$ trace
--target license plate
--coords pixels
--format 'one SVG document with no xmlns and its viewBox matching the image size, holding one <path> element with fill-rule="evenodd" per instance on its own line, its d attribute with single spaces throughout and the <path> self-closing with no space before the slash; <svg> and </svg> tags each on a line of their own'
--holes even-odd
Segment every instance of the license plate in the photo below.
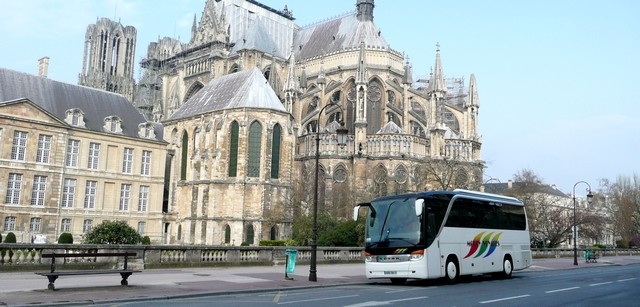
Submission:
<svg viewBox="0 0 640 307">
<path fill-rule="evenodd" d="M 397 275 L 397 271 L 384 271 L 384 275 Z"/>
</svg>

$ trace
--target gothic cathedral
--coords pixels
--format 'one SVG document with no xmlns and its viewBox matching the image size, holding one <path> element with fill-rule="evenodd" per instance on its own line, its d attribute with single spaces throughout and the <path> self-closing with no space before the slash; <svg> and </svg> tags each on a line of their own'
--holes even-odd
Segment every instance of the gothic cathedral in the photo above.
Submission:
<svg viewBox="0 0 640 307">
<path fill-rule="evenodd" d="M 174 38 L 164 37 L 150 44 L 141 63 L 142 74 L 133 91 L 132 65 L 135 30 L 101 21 L 87 30 L 87 43 L 80 83 L 121 93 L 130 98 L 149 121 L 163 123 L 165 141 L 169 142 L 165 175 L 164 228 L 170 238 L 167 243 L 256 245 L 262 240 L 290 238 L 292 220 L 297 216 L 310 213 L 317 196 L 319 212 L 326 212 L 342 218 L 350 218 L 354 204 L 380 196 L 431 189 L 479 188 L 482 183 L 481 141 L 477 129 L 479 102 L 475 76 L 445 78 L 439 48 L 436 44 L 434 65 L 428 78 L 414 82 L 412 68 L 407 56 L 391 48 L 374 22 L 374 0 L 355 0 L 355 11 L 303 27 L 296 24 L 290 9 L 276 10 L 253 0 L 207 0 L 200 19 L 194 17 L 190 40 L 184 43 Z M 337 129 L 348 131 L 345 143 L 337 142 Z M 316 160 L 318 164 L 318 191 L 315 190 Z"/>
</svg>

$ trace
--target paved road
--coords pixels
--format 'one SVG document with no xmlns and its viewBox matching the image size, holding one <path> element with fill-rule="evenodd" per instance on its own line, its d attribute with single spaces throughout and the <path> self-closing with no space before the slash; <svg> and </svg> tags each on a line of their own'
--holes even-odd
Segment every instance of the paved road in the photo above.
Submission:
<svg viewBox="0 0 640 307">
<path fill-rule="evenodd" d="M 129 287 L 120 286 L 120 275 L 61 276 L 56 282 L 56 291 L 47 290 L 47 279 L 31 272 L 13 273 L 0 273 L 0 304 L 16 306 L 25 305 L 82 305 L 111 302 L 122 302 L 153 298 L 186 297 L 216 294 L 268 291 L 353 284 L 371 283 L 364 277 L 364 264 L 317 265 L 318 282 L 308 282 L 309 265 L 297 265 L 295 273 L 289 275 L 294 280 L 284 280 L 284 265 L 274 266 L 216 268 L 200 268 L 147 270 L 129 277 Z M 586 263 L 579 261 L 579 266 L 573 266 L 573 258 L 535 259 L 533 265 L 526 271 L 537 271 L 567 269 L 578 269 L 586 267 L 640 263 L 640 256 L 603 257 L 596 263 Z"/>
</svg>

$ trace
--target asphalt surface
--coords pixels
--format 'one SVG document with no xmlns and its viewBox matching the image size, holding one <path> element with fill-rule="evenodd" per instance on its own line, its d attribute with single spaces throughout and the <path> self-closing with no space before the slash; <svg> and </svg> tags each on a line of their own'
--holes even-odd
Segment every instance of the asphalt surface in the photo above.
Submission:
<svg viewBox="0 0 640 307">
<path fill-rule="evenodd" d="M 0 305 L 19 306 L 57 306 L 86 305 L 104 303 L 121 303 L 152 298 L 160 299 L 194 297 L 204 295 L 249 292 L 272 291 L 353 284 L 363 284 L 373 282 L 364 277 L 364 263 L 350 264 L 317 265 L 317 282 L 308 281 L 309 265 L 297 265 L 294 273 L 286 274 L 294 280 L 285 279 L 285 265 L 269 266 L 211 268 L 163 269 L 144 270 L 129 277 L 129 286 L 120 286 L 121 277 L 117 274 L 74 276 L 60 276 L 55 283 L 56 290 L 47 290 L 48 278 L 29 272 L 14 272 L 0 273 Z M 583 259 L 579 259 L 577 267 L 573 262 L 573 258 L 534 259 L 533 265 L 523 271 L 536 271 L 578 269 L 587 267 L 613 265 L 624 265 L 640 263 L 640 256 L 612 256 L 598 259 L 598 263 L 585 263 Z M 385 279 L 378 282 L 387 282 Z"/>
</svg>

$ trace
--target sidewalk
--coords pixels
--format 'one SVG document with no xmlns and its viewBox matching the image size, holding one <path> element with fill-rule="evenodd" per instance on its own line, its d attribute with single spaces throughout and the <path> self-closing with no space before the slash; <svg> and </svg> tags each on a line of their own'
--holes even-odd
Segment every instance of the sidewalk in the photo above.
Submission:
<svg viewBox="0 0 640 307">
<path fill-rule="evenodd" d="M 274 266 L 214 268 L 198 268 L 145 270 L 129 277 L 129 287 L 120 286 L 120 275 L 61 276 L 56 282 L 56 291 L 47 290 L 47 279 L 32 272 L 8 273 L 0 273 L 0 305 L 18 306 L 23 305 L 35 306 L 50 305 L 83 305 L 110 302 L 123 302 L 151 298 L 185 297 L 209 294 L 224 294 L 244 292 L 273 291 L 288 289 L 354 284 L 371 282 L 364 275 L 364 263 L 352 264 L 318 265 L 317 270 L 318 282 L 308 282 L 309 265 L 298 265 L 294 274 L 287 274 L 295 280 L 285 280 L 284 265 Z M 640 262 L 640 257 L 621 256 L 599 258 L 597 263 L 585 263 L 583 259 L 578 259 L 579 266 L 573 266 L 573 258 L 534 259 L 533 265 L 524 271 L 536 271 L 566 269 L 576 269 L 595 266 L 616 265 L 626 265 Z"/>
</svg>

